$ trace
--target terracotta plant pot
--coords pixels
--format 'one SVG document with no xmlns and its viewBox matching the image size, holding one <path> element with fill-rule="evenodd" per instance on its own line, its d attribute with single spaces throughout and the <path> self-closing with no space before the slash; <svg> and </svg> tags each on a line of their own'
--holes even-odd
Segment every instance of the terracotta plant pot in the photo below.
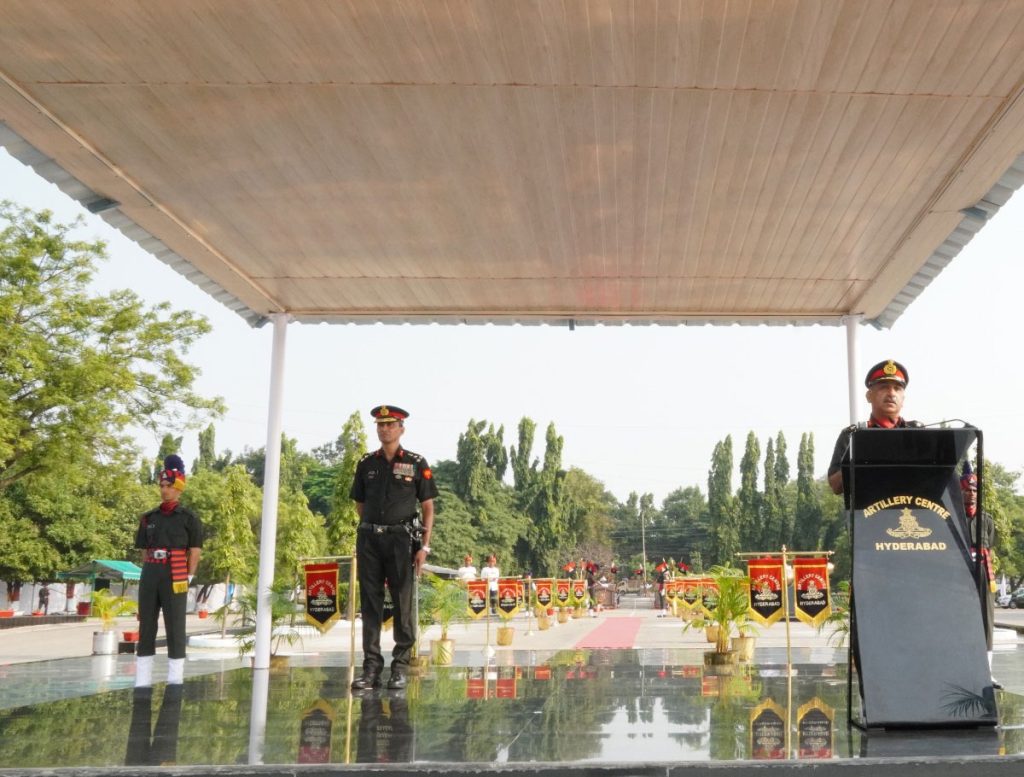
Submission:
<svg viewBox="0 0 1024 777">
<path fill-rule="evenodd" d="M 126 630 L 122 632 L 123 641 L 128 642 L 138 642 L 139 638 L 139 630 Z"/>
<path fill-rule="evenodd" d="M 454 651 L 454 641 L 450 639 L 438 640 L 431 640 L 431 660 L 434 665 L 445 666 L 451 665 L 453 661 Z"/>
<path fill-rule="evenodd" d="M 203 619 L 209 618 L 208 617 L 208 611 L 204 609 L 197 612 L 198 618 Z"/>
<path fill-rule="evenodd" d="M 731 649 L 737 653 L 739 661 L 745 662 L 749 662 L 753 659 L 756 640 L 754 636 L 745 635 L 731 638 Z"/>
<path fill-rule="evenodd" d="M 738 652 L 731 650 L 725 653 L 720 653 L 716 651 L 709 651 L 704 653 L 704 662 L 706 666 L 722 667 L 725 666 L 734 666 L 738 661 Z"/>
<path fill-rule="evenodd" d="M 497 630 L 497 644 L 500 646 L 509 646 L 512 644 L 514 635 L 514 626 L 504 625 L 506 626 L 500 626 Z"/>
<path fill-rule="evenodd" d="M 0 617 L 13 617 L 14 613 L 14 609 L 9 609 L 11 610 L 0 610 Z"/>
</svg>

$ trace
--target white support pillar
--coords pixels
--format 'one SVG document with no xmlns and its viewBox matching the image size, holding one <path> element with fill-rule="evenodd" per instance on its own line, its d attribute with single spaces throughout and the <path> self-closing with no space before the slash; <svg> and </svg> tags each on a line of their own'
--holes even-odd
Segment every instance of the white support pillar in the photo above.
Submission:
<svg viewBox="0 0 1024 777">
<path fill-rule="evenodd" d="M 841 318 L 846 328 L 848 375 L 849 420 L 852 425 L 857 423 L 858 413 L 861 393 L 859 389 L 859 380 L 857 327 L 863 319 L 862 314 L 854 314 Z"/>
<path fill-rule="evenodd" d="M 269 670 L 272 626 L 270 592 L 274 577 L 279 489 L 282 427 L 282 412 L 287 314 L 271 314 L 273 325 L 273 339 L 267 433 L 265 457 L 259 567 L 257 589 L 258 603 L 257 608 L 254 653 L 254 670 Z"/>
</svg>

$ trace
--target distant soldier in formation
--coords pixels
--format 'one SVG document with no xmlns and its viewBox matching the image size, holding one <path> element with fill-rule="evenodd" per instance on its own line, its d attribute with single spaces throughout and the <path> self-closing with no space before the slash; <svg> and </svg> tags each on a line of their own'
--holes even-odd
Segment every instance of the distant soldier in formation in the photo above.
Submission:
<svg viewBox="0 0 1024 777">
<path fill-rule="evenodd" d="M 978 480 L 969 462 L 965 462 L 960 483 L 966 513 L 970 523 L 970 534 L 972 546 L 972 558 L 975 554 L 975 548 L 980 546 L 983 592 L 983 605 L 982 612 L 985 631 L 989 667 L 991 672 L 993 653 L 994 595 L 996 588 L 996 583 L 991 554 L 991 550 L 995 543 L 995 525 L 991 516 L 983 510 L 979 516 L 977 495 L 978 489 Z M 993 678 L 992 683 L 995 688 L 1003 687 Z"/>
</svg>

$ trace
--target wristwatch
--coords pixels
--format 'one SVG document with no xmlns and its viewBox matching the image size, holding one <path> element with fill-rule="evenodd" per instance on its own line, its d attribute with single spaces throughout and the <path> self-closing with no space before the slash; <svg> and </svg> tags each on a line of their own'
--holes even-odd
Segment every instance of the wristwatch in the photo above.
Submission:
<svg viewBox="0 0 1024 777">
<path fill-rule="evenodd" d="M 421 545 L 421 550 L 427 553 L 428 554 L 430 553 L 431 549 L 429 545 L 423 545 L 422 547 Z"/>
</svg>

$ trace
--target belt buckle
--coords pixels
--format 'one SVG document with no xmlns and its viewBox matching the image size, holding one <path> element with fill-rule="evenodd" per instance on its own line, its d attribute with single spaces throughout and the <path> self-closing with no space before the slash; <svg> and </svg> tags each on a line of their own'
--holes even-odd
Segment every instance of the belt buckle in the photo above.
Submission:
<svg viewBox="0 0 1024 777">
<path fill-rule="evenodd" d="M 166 559 L 169 555 L 168 551 L 164 550 L 153 550 L 152 553 L 152 557 L 159 560 Z"/>
<path fill-rule="evenodd" d="M 388 526 L 381 524 L 374 524 L 373 528 L 374 534 L 383 534 L 387 532 Z"/>
</svg>

